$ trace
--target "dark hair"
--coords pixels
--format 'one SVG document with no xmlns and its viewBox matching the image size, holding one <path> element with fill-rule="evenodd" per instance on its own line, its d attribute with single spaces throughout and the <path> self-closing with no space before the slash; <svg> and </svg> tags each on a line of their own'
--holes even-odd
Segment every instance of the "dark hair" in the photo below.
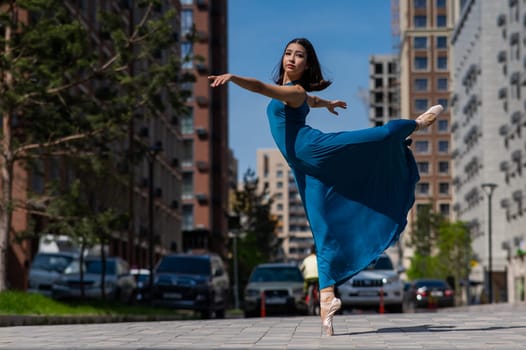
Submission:
<svg viewBox="0 0 526 350">
<path fill-rule="evenodd" d="M 276 67 L 274 77 L 273 79 L 276 84 L 282 84 L 284 76 L 283 60 L 283 56 L 288 46 L 293 43 L 299 44 L 306 49 L 307 67 L 302 76 L 299 80 L 299 84 L 307 91 L 319 91 L 328 87 L 333 82 L 324 80 L 321 69 L 314 47 L 308 39 L 304 38 L 295 38 L 288 42 L 286 46 L 283 54 L 279 63 Z"/>
</svg>

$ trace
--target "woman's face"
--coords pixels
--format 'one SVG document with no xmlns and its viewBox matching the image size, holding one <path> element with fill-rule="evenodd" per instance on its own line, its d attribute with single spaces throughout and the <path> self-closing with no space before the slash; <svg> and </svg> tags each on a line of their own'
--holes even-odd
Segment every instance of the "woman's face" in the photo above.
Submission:
<svg viewBox="0 0 526 350">
<path fill-rule="evenodd" d="M 284 82 L 288 80 L 292 81 L 300 79 L 304 72 L 307 67 L 307 56 L 305 48 L 301 45 L 296 43 L 292 43 L 287 46 L 283 56 L 282 63 L 284 71 Z"/>
</svg>

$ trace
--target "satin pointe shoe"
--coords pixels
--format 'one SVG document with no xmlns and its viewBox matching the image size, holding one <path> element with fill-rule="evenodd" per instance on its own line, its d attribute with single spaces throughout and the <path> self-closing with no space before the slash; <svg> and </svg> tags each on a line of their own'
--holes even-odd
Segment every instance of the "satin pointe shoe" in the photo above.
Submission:
<svg viewBox="0 0 526 350">
<path fill-rule="evenodd" d="M 442 105 L 435 105 L 431 107 L 425 112 L 416 118 L 417 127 L 416 129 L 418 130 L 429 127 L 431 125 L 435 122 L 438 116 L 444 109 Z"/>
<path fill-rule="evenodd" d="M 341 307 L 341 300 L 335 297 L 329 302 L 321 302 L 320 305 L 322 309 L 328 309 L 325 317 L 322 321 L 322 325 L 321 334 L 323 336 L 331 336 L 334 334 L 333 323 L 333 319 L 334 315 Z"/>
</svg>

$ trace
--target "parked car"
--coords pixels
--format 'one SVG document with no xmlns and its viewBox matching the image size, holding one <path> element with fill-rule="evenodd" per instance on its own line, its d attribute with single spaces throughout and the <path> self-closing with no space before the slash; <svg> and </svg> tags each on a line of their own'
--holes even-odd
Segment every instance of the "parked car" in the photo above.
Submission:
<svg viewBox="0 0 526 350">
<path fill-rule="evenodd" d="M 404 284 L 400 279 L 399 275 L 403 270 L 394 268 L 391 260 L 388 255 L 384 253 L 373 263 L 349 280 L 337 287 L 338 293 L 342 302 L 342 307 L 349 309 L 355 308 L 362 309 L 373 309 L 380 310 L 381 302 L 383 302 L 384 310 L 391 312 L 403 312 L 404 290 Z"/>
<path fill-rule="evenodd" d="M 194 310 L 201 313 L 201 318 L 210 318 L 214 312 L 217 318 L 224 318 L 229 298 L 229 278 L 221 258 L 215 254 L 207 253 L 205 254 L 175 254 L 162 257 L 154 272 L 154 283 L 152 291 L 152 305 L 157 306 Z"/>
<path fill-rule="evenodd" d="M 245 317 L 253 317 L 261 314 L 262 297 L 264 296 L 265 313 L 270 314 L 274 313 L 287 314 L 307 314 L 307 307 L 304 296 L 304 280 L 300 270 L 297 266 L 285 263 L 267 263 L 256 266 L 251 273 L 249 280 L 244 293 L 244 303 L 243 307 Z"/>
<path fill-rule="evenodd" d="M 64 273 L 58 280 L 53 283 L 52 290 L 52 296 L 57 299 L 73 298 L 77 298 L 81 297 L 81 285 L 84 285 L 84 296 L 87 298 L 102 298 L 102 290 L 101 286 L 103 261 L 100 257 L 89 257 L 84 260 L 83 279 L 81 282 L 80 272 L 68 273 Z M 105 267 L 105 299 L 124 302 L 131 302 L 136 286 L 135 278 L 131 275 L 128 263 L 119 257 L 107 257 Z"/>
<path fill-rule="evenodd" d="M 141 268 L 133 268 L 129 271 L 134 278 L 136 282 L 136 287 L 134 295 L 134 300 L 138 302 L 144 302 L 150 300 L 150 270 Z"/>
<path fill-rule="evenodd" d="M 63 273 L 72 273 L 78 271 L 78 254 L 66 252 L 55 252 L 53 253 L 37 253 L 32 262 L 29 271 L 29 279 L 28 277 L 29 286 L 28 291 L 42 294 L 47 296 L 51 296 L 52 286 L 53 282 L 57 280 Z"/>
<path fill-rule="evenodd" d="M 451 287 L 445 280 L 437 279 L 419 279 L 411 282 L 408 293 L 409 304 L 410 302 L 416 307 L 453 307 L 455 304 L 455 295 L 454 291 Z"/>
</svg>

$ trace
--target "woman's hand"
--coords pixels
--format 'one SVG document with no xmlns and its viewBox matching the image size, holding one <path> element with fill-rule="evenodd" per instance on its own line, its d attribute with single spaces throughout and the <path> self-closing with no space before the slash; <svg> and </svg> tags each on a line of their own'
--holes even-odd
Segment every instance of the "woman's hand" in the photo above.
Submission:
<svg viewBox="0 0 526 350">
<path fill-rule="evenodd" d="M 337 100 L 332 100 L 334 101 L 329 101 L 327 108 L 332 114 L 338 115 L 338 112 L 334 109 L 337 108 L 337 107 L 345 109 L 347 108 L 347 103 L 343 101 Z"/>
<path fill-rule="evenodd" d="M 208 76 L 209 82 L 210 80 L 210 85 L 211 87 L 215 87 L 226 84 L 228 82 L 232 79 L 233 75 L 231 74 L 224 74 L 216 76 L 214 75 Z"/>
</svg>

